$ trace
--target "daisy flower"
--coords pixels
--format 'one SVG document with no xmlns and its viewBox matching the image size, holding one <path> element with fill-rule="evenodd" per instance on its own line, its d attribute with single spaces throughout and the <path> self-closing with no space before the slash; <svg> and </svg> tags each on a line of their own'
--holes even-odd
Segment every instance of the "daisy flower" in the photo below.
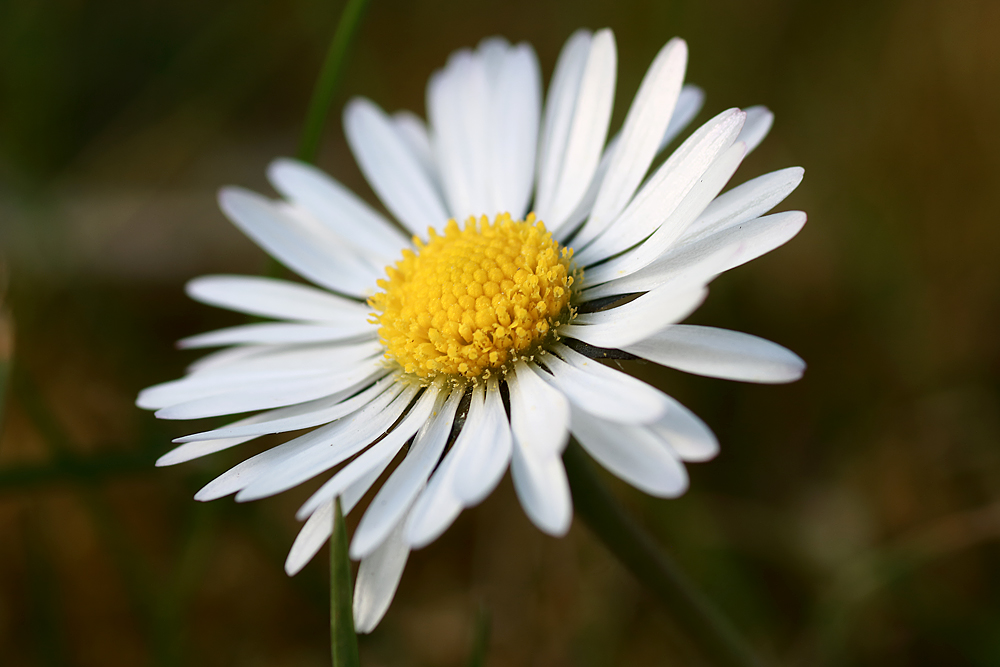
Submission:
<svg viewBox="0 0 1000 667">
<path fill-rule="evenodd" d="M 610 30 L 574 33 L 560 54 L 544 104 L 538 60 L 531 46 L 493 38 L 453 54 L 427 86 L 427 122 L 407 112 L 388 115 L 368 99 L 354 99 L 344 110 L 344 127 L 351 151 L 375 194 L 400 227 L 316 168 L 281 158 L 267 172 L 281 200 L 236 188 L 223 188 L 219 200 L 226 215 L 257 244 L 315 286 L 261 277 L 209 276 L 190 281 L 187 293 L 201 302 L 273 320 L 200 334 L 180 342 L 186 348 L 224 347 L 194 363 L 185 378 L 145 389 L 137 402 L 163 419 L 196 419 L 250 413 L 229 425 L 184 437 L 157 465 L 172 465 L 235 446 L 263 435 L 312 429 L 244 461 L 205 486 L 195 497 L 204 501 L 234 494 L 239 502 L 270 496 L 337 469 L 297 512 L 305 523 L 285 563 L 290 575 L 300 570 L 330 536 L 335 498 L 348 513 L 397 460 L 362 517 L 350 544 L 350 556 L 361 561 L 354 597 L 357 631 L 371 632 L 388 608 L 410 551 L 436 539 L 462 511 L 486 498 L 509 468 L 516 493 L 529 519 L 548 535 L 564 535 L 572 519 L 571 495 L 561 455 L 571 435 L 607 470 L 654 497 L 675 497 L 688 487 L 684 463 L 713 458 L 718 442 L 704 423 L 667 394 L 596 360 L 602 356 L 636 357 L 699 375 L 754 382 L 783 383 L 800 378 L 805 364 L 785 348 L 747 334 L 680 323 L 704 300 L 711 279 L 788 241 L 806 222 L 802 211 L 766 215 L 800 183 L 803 171 L 795 167 L 760 176 L 720 194 L 746 155 L 764 138 L 774 117 L 764 107 L 725 110 L 699 128 L 662 162 L 657 157 L 700 110 L 702 91 L 683 84 L 688 48 L 680 38 L 665 44 L 646 74 L 618 134 L 607 137 L 616 80 L 616 45 Z"/>
</svg>

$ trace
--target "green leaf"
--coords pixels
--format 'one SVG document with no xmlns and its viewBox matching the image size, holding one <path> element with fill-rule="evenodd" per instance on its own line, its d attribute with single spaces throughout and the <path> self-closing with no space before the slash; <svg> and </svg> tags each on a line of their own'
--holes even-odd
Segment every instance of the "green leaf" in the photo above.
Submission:
<svg viewBox="0 0 1000 667">
<path fill-rule="evenodd" d="M 332 534 L 330 542 L 331 568 L 331 647 L 333 667 L 360 667 L 357 639 L 354 626 L 352 603 L 352 584 L 351 569 L 348 554 L 348 541 L 346 527 L 338 497 L 335 503 Z"/>
</svg>

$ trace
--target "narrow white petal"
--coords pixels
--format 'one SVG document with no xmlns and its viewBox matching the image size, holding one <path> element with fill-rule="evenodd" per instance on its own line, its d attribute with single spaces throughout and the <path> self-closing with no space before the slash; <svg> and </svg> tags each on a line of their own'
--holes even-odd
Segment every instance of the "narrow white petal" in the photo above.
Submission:
<svg viewBox="0 0 1000 667">
<path fill-rule="evenodd" d="M 236 446 L 252 439 L 257 436 L 242 436 L 244 437 L 221 438 L 181 444 L 158 458 L 155 464 L 158 468 L 186 462 Z"/>
<path fill-rule="evenodd" d="M 219 203 L 226 216 L 262 248 L 298 274 L 317 284 L 342 293 L 358 296 L 370 294 L 380 276 L 371 265 L 350 248 L 338 247 L 329 236 L 325 237 L 303 223 L 301 216 L 286 206 L 279 205 L 255 193 L 238 188 L 226 187 L 219 192 Z"/>
<path fill-rule="evenodd" d="M 239 421 L 224 427 L 178 438 L 174 442 L 193 442 L 226 438 L 251 438 L 267 434 L 284 432 L 317 426 L 337 420 L 359 409 L 379 395 L 395 382 L 398 382 L 398 377 L 394 374 L 383 378 L 359 392 L 357 386 L 351 387 L 341 392 L 315 400 L 257 414 L 250 418 Z"/>
<path fill-rule="evenodd" d="M 792 167 L 762 175 L 730 190 L 716 198 L 684 233 L 680 240 L 686 242 L 710 233 L 744 223 L 765 214 L 791 193 L 801 182 L 805 171 L 799 167 Z"/>
<path fill-rule="evenodd" d="M 604 283 L 584 292 L 585 298 L 592 299 L 618 294 L 648 291 L 678 278 L 715 257 L 726 260 L 717 267 L 720 273 L 744 264 L 784 244 L 798 233 L 806 223 L 806 214 L 798 211 L 790 211 L 761 217 L 742 223 L 730 226 L 699 237 L 694 241 L 682 243 L 642 269 L 623 278 Z"/>
<path fill-rule="evenodd" d="M 178 344 L 180 348 L 196 348 L 213 347 L 243 344 L 287 344 L 321 342 L 348 341 L 363 338 L 373 338 L 377 336 L 377 325 L 370 323 L 362 316 L 351 322 L 320 324 L 274 323 L 257 323 L 226 328 L 200 334 L 182 339 Z"/>
<path fill-rule="evenodd" d="M 432 181 L 438 184 L 440 183 L 440 176 L 435 161 L 428 129 L 426 123 L 412 112 L 406 111 L 399 111 L 392 114 L 392 123 L 417 158 Z"/>
<path fill-rule="evenodd" d="M 410 514 L 405 522 L 404 535 L 406 542 L 413 548 L 421 548 L 437 539 L 454 521 L 462 511 L 463 505 L 454 492 L 453 486 L 455 451 L 454 446 L 448 453 L 430 479 L 427 485 L 417 497 Z"/>
<path fill-rule="evenodd" d="M 274 380 L 176 404 L 159 410 L 154 414 L 160 419 L 194 419 L 276 408 L 317 399 L 366 381 L 382 374 L 383 368 L 380 355 L 361 361 L 334 374 L 278 381 Z"/>
<path fill-rule="evenodd" d="M 245 348 L 254 353 L 238 358 L 233 358 L 222 364 L 213 364 L 209 367 L 198 368 L 189 374 L 189 378 L 218 378 L 230 376 L 248 380 L 251 374 L 261 372 L 276 372 L 284 374 L 334 372 L 365 358 L 379 354 L 384 348 L 379 341 L 360 341 L 348 343 L 320 343 L 248 346 Z"/>
<path fill-rule="evenodd" d="M 434 467 L 439 461 L 451 431 L 456 411 L 464 390 L 455 388 L 434 417 L 425 423 L 403 460 L 379 491 L 364 514 L 354 533 L 351 544 L 351 558 L 360 559 L 371 554 L 385 539 L 394 526 L 400 521 L 426 483 Z"/>
<path fill-rule="evenodd" d="M 657 389 L 633 377 L 588 358 L 561 344 L 556 344 L 553 349 L 556 354 L 545 355 L 541 360 L 552 373 L 539 372 L 540 376 L 552 384 L 574 404 L 603 418 L 624 423 L 649 423 L 659 418 L 669 406 L 665 395 Z"/>
<path fill-rule="evenodd" d="M 494 376 L 487 383 L 485 400 L 483 406 L 485 412 L 483 425 L 478 429 L 464 428 L 456 444 L 462 454 L 456 461 L 455 484 L 455 496 L 467 507 L 476 505 L 492 492 L 503 476 L 511 457 L 512 437 L 507 416 L 500 393 L 497 380 Z M 469 444 L 458 442 L 465 438 L 469 440 Z"/>
<path fill-rule="evenodd" d="M 290 576 L 297 574 L 315 555 L 332 534 L 334 516 L 333 511 L 334 503 L 330 502 L 320 508 L 310 516 L 301 529 L 292 546 L 285 563 L 285 571 Z"/>
<path fill-rule="evenodd" d="M 565 535 L 570 526 L 572 518 L 572 500 L 564 466 L 560 457 L 556 455 L 545 455 L 516 444 L 513 451 L 511 466 L 512 479 L 517 496 L 529 519 L 543 532 L 557 537 Z"/>
<path fill-rule="evenodd" d="M 618 216 L 632 197 L 656 155 L 660 140 L 664 134 L 679 96 L 687 62 L 687 44 L 676 37 L 665 45 L 654 60 L 643 80 L 627 115 L 606 176 L 601 185 L 588 225 L 583 229 L 595 235 Z M 585 235 L 580 242 L 585 243 L 590 239 Z"/>
<path fill-rule="evenodd" d="M 744 126 L 737 141 L 742 141 L 746 143 L 747 147 L 747 153 L 752 152 L 763 140 L 767 135 L 773 125 L 774 115 L 770 110 L 762 106 L 754 106 L 745 109 L 747 116 Z"/>
<path fill-rule="evenodd" d="M 315 167 L 295 160 L 284 158 L 273 161 L 268 169 L 269 180 L 282 195 L 305 208 L 319 221 L 340 237 L 386 260 L 394 259 L 402 248 L 410 246 L 407 237 L 393 224 L 343 185 Z"/>
<path fill-rule="evenodd" d="M 371 310 L 366 304 L 351 300 L 302 284 L 262 277 L 227 275 L 210 275 L 193 279 L 186 284 L 186 291 L 190 297 L 200 302 L 252 315 L 305 322 L 339 322 L 347 319 L 366 318 Z"/>
<path fill-rule="evenodd" d="M 345 418 L 346 424 L 316 444 L 282 461 L 280 467 L 275 465 L 268 475 L 259 478 L 243 488 L 236 496 L 236 501 L 243 502 L 263 498 L 285 491 L 334 467 L 364 449 L 373 441 L 385 434 L 381 442 L 389 441 L 393 444 L 402 433 L 393 436 L 397 429 L 389 430 L 406 409 L 418 391 L 416 387 L 406 387 L 385 409 L 374 415 L 369 408 L 364 408 L 353 418 Z M 300 512 L 299 519 L 307 516 L 322 503 L 317 503 L 308 510 Z M 330 501 L 338 492 L 324 498 Z M 355 481 L 358 477 L 353 477 L 350 481 Z"/>
<path fill-rule="evenodd" d="M 527 515 L 541 530 L 552 535 L 563 535 L 568 530 L 572 515 L 570 492 L 560 455 L 569 437 L 570 406 L 566 397 L 543 380 L 525 362 L 517 362 L 514 373 L 507 375 L 511 408 L 511 427 L 514 437 L 511 471 L 516 493 Z"/>
<path fill-rule="evenodd" d="M 657 229 L 640 244 L 615 257 L 593 268 L 585 274 L 584 287 L 619 279 L 640 271 L 660 258 L 673 246 L 681 235 L 721 190 L 737 170 L 745 154 L 745 144 L 737 143 L 726 151 L 718 158 Z M 624 249 L 626 241 L 608 239 L 601 252 L 615 253 Z M 619 290 L 610 293 L 625 293 Z"/>
<path fill-rule="evenodd" d="M 214 351 L 207 354 L 193 362 L 187 367 L 187 371 L 192 374 L 201 371 L 222 368 L 265 352 L 274 350 L 277 346 L 241 346 Z"/>
<path fill-rule="evenodd" d="M 663 439 L 670 447 L 681 461 L 704 462 L 714 457 L 719 452 L 719 443 L 711 429 L 695 414 L 671 397 L 671 408 L 659 419 L 647 427 Z"/>
<path fill-rule="evenodd" d="M 700 128 L 673 153 L 645 184 L 621 215 L 614 219 L 591 216 L 573 240 L 576 260 L 585 265 L 604 259 L 642 241 L 667 221 L 686 196 L 719 157 L 732 146 L 743 124 L 745 114 L 736 108 L 720 114 Z"/>
<path fill-rule="evenodd" d="M 554 145 L 546 149 L 550 152 L 545 169 L 557 171 L 550 201 L 540 199 L 536 207 L 538 215 L 551 229 L 558 229 L 574 210 L 586 192 L 600 160 L 608 129 L 615 90 L 617 57 L 615 41 L 610 29 L 596 32 L 590 41 L 590 47 L 573 103 L 573 110 L 567 134 L 561 151 Z M 552 132 L 554 140 L 558 133 Z"/>
<path fill-rule="evenodd" d="M 537 181 L 534 210 L 550 229 L 557 229 L 550 217 L 563 162 L 563 158 L 577 101 L 577 97 L 591 47 L 592 33 L 579 29 L 568 40 L 561 51 L 554 70 L 544 111 L 544 118 L 539 139 Z"/>
<path fill-rule="evenodd" d="M 571 426 L 573 434 L 590 455 L 611 472 L 633 486 L 655 497 L 677 497 L 687 489 L 688 479 L 685 469 L 666 442 L 656 433 L 650 429 L 639 426 L 627 425 L 606 421 L 574 407 L 571 414 Z"/>
<path fill-rule="evenodd" d="M 648 339 L 623 347 L 625 351 L 669 367 L 704 376 L 758 383 L 785 383 L 798 380 L 804 372 L 805 364 L 802 359 L 782 346 L 758 337 L 743 333 L 710 327 L 690 325 L 675 325 L 657 333 Z"/>
<path fill-rule="evenodd" d="M 237 465 L 210 482 L 195 495 L 195 499 L 201 501 L 213 500 L 239 491 L 259 479 L 283 470 L 288 461 L 311 449 L 325 449 L 333 453 L 350 452 L 345 455 L 350 456 L 358 450 L 351 450 L 360 441 L 362 446 L 371 440 L 365 440 L 370 429 L 376 437 L 380 426 L 383 432 L 391 425 L 405 406 L 399 408 L 399 413 L 388 408 L 402 393 L 403 387 L 397 384 L 391 386 L 367 405 L 347 417 L 316 429 L 285 443 L 267 450 Z M 337 443 L 337 447 L 331 447 L 332 443 Z"/>
<path fill-rule="evenodd" d="M 586 314 L 587 320 L 581 320 L 585 315 L 577 316 L 582 323 L 565 325 L 560 330 L 560 334 L 578 339 L 593 346 L 605 348 L 617 348 L 639 341 L 668 326 L 681 321 L 697 309 L 707 296 L 708 288 L 695 286 L 679 291 L 670 283 L 653 290 L 622 306 L 599 312 Z"/>
<path fill-rule="evenodd" d="M 437 188 L 416 156 L 385 113 L 369 100 L 357 98 L 348 103 L 344 111 L 344 127 L 349 145 L 364 175 L 386 208 L 413 233 L 423 237 L 429 227 L 441 230 L 449 217 Z"/>
<path fill-rule="evenodd" d="M 703 106 L 705 95 L 703 89 L 691 84 L 686 84 L 682 88 L 672 116 L 658 147 L 658 152 L 662 152 L 687 126 L 697 115 Z"/>
<path fill-rule="evenodd" d="M 380 475 L 400 450 L 414 435 L 431 415 L 440 391 L 440 385 L 436 384 L 425 389 L 422 394 L 400 423 L 396 425 L 383 437 L 338 472 L 310 497 L 299 510 L 297 516 L 301 518 L 308 515 L 322 504 L 344 493 L 361 480 L 366 478 L 370 480 L 364 490 Z M 354 496 L 354 502 L 361 496 Z"/>
<path fill-rule="evenodd" d="M 363 634 L 371 633 L 384 616 L 393 598 L 401 578 L 410 550 L 403 536 L 405 522 L 401 521 L 384 542 L 369 556 L 361 561 L 354 590 L 353 608 L 354 622 L 356 631 Z"/>
<path fill-rule="evenodd" d="M 522 446 L 540 454 L 560 455 L 568 442 L 569 404 L 565 396 L 546 382 L 524 362 L 518 362 L 515 366 L 515 372 L 507 376 L 507 383 L 509 388 L 511 413 L 510 422 L 512 432 L 515 439 Z"/>
</svg>

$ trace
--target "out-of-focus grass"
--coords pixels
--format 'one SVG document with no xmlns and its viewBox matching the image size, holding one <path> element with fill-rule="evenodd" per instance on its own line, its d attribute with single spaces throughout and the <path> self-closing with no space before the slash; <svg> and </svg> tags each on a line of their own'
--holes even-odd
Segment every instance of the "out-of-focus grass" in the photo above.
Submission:
<svg viewBox="0 0 1000 667">
<path fill-rule="evenodd" d="M 614 27 L 619 47 L 618 124 L 655 50 L 675 34 L 691 44 L 690 79 L 708 92 L 702 121 L 722 108 L 765 103 L 778 115 L 771 137 L 742 166 L 736 181 L 796 163 L 807 168 L 805 183 L 782 207 L 807 210 L 811 222 L 789 246 L 719 279 L 695 321 L 756 333 L 787 345 L 810 363 L 804 380 L 782 388 L 728 384 L 630 363 L 627 368 L 677 396 L 713 426 L 724 446 L 718 460 L 692 467 L 692 489 L 678 501 L 656 501 L 615 482 L 613 488 L 764 654 L 785 665 L 992 665 L 1000 663 L 1000 511 L 1000 385 L 995 331 L 1000 323 L 1000 237 L 994 193 L 1000 191 L 1000 6 L 989 0 L 798 2 L 442 2 L 373 2 L 335 108 L 359 93 L 388 108 L 422 110 L 426 78 L 453 50 L 497 33 L 534 43 L 547 78 L 563 42 L 576 26 Z M 1 307 L 0 353 L 6 380 L 0 446 L 0 654 L 5 665 L 324 665 L 329 659 L 325 553 L 294 579 L 281 566 L 297 528 L 292 515 L 312 487 L 248 505 L 192 502 L 196 488 L 268 442 L 165 470 L 150 464 L 186 426 L 152 419 L 132 406 L 137 389 L 178 376 L 192 357 L 171 346 L 181 336 L 236 322 L 238 317 L 194 304 L 183 297 L 182 282 L 200 273 L 259 272 L 265 257 L 216 212 L 214 191 L 231 182 L 269 192 L 263 171 L 270 158 L 294 152 L 308 97 L 340 6 L 314 2 L 0 2 L 0 248 L 9 285 Z M 555 541 L 529 526 L 508 483 L 410 561 L 394 605 L 378 631 L 360 642 L 365 665 L 466 665 L 478 636 L 479 609 L 489 610 L 489 665 L 695 664 L 671 621 L 582 527 Z M 361 194 L 373 199 L 348 153 L 334 114 L 318 163 Z"/>
</svg>

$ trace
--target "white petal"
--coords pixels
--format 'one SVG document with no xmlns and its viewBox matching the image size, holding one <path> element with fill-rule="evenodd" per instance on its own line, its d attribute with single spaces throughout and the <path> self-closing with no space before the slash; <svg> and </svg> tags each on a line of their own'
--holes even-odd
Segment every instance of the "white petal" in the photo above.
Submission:
<svg viewBox="0 0 1000 667">
<path fill-rule="evenodd" d="M 646 338 L 669 325 L 683 320 L 701 305 L 707 295 L 707 287 L 696 286 L 677 291 L 672 284 L 666 284 L 651 291 L 622 306 L 604 311 L 577 316 L 581 324 L 569 324 L 560 328 L 560 333 L 580 340 L 593 346 L 605 348 L 619 348 Z"/>
<path fill-rule="evenodd" d="M 332 534 L 332 530 L 334 518 L 333 511 L 334 505 L 331 501 L 312 514 L 303 526 L 296 538 L 286 559 L 285 566 L 286 573 L 290 576 L 297 574 L 315 555 Z"/>
<path fill-rule="evenodd" d="M 552 349 L 556 354 L 546 355 L 540 359 L 550 370 L 552 374 L 540 372 L 541 377 L 550 382 L 574 404 L 603 418 L 624 423 L 649 423 L 659 418 L 669 406 L 665 395 L 657 389 L 635 378 L 586 357 L 561 344 L 555 344 Z"/>
<path fill-rule="evenodd" d="M 663 223 L 645 241 L 621 254 L 585 272 L 584 288 L 607 281 L 614 281 L 640 271 L 660 258 L 673 246 L 677 245 L 677 239 L 722 189 L 738 168 L 745 154 L 745 144 L 737 143 L 722 154 L 701 177 Z M 618 252 L 617 248 L 625 244 L 616 240 L 610 242 L 601 252 Z M 608 293 L 628 293 L 612 285 L 607 288 Z M 585 298 L 597 298 L 588 293 Z"/>
<path fill-rule="evenodd" d="M 383 392 L 393 383 L 398 381 L 398 377 L 394 374 L 383 378 L 358 393 L 356 386 L 323 398 L 257 414 L 250 418 L 216 429 L 179 438 L 174 442 L 193 442 L 223 438 L 257 437 L 261 435 L 284 432 L 317 426 L 337 420 L 361 408 Z"/>
<path fill-rule="evenodd" d="M 428 129 L 424 121 L 411 112 L 403 110 L 393 113 L 391 118 L 393 124 L 433 182 L 440 185 L 440 178 L 434 157 Z"/>
<path fill-rule="evenodd" d="M 544 381 L 525 362 L 517 362 L 514 372 L 506 376 L 510 391 L 511 427 L 514 437 L 511 471 L 516 493 L 527 515 L 541 530 L 552 535 L 563 535 L 568 530 L 572 515 L 572 506 L 568 484 L 560 456 L 569 436 L 569 402 L 562 394 Z"/>
<path fill-rule="evenodd" d="M 524 362 L 518 362 L 515 366 L 515 372 L 507 376 L 507 383 L 509 388 L 511 413 L 510 422 L 512 432 L 515 439 L 522 446 L 540 454 L 560 455 L 568 441 L 569 405 L 565 396 L 546 382 Z"/>
<path fill-rule="evenodd" d="M 403 385 L 395 384 L 352 415 L 312 431 L 280 445 L 267 450 L 237 465 L 210 482 L 195 495 L 195 499 L 201 501 L 213 500 L 237 492 L 263 477 L 268 477 L 285 469 L 286 463 L 304 452 L 323 449 L 333 454 L 348 452 L 345 456 L 350 456 L 370 441 L 365 439 L 370 431 L 377 435 L 390 427 L 405 406 L 396 411 L 388 409 L 403 391 Z M 354 449 L 359 441 L 361 446 Z"/>
<path fill-rule="evenodd" d="M 686 242 L 705 235 L 752 220 L 766 213 L 779 203 L 799 185 L 804 175 L 804 170 L 799 167 L 792 167 L 762 175 L 730 190 L 716 198 L 684 233 L 680 242 Z"/>
<path fill-rule="evenodd" d="M 558 229 L 574 210 L 586 192 L 600 160 L 607 133 L 615 90 L 617 55 L 613 34 L 607 29 L 596 32 L 590 41 L 589 50 L 578 85 L 574 86 L 573 71 L 579 42 L 573 42 L 572 61 L 567 63 L 567 83 L 559 91 L 560 97 L 555 99 L 550 95 L 549 104 L 559 106 L 553 115 L 556 126 L 546 133 L 544 169 L 556 173 L 540 181 L 535 213 L 553 230 Z M 568 120 L 568 129 L 560 124 L 566 122 L 565 104 L 572 104 L 572 115 Z M 546 188 L 550 179 L 555 181 L 551 191 Z"/>
<path fill-rule="evenodd" d="M 511 457 L 512 437 L 507 416 L 501 397 L 497 380 L 495 376 L 488 381 L 483 409 L 485 413 L 482 425 L 475 430 L 467 423 L 455 444 L 461 454 L 455 463 L 455 496 L 467 507 L 476 505 L 492 492 L 504 474 Z M 466 438 L 470 443 L 460 442 Z"/>
<path fill-rule="evenodd" d="M 400 464 L 379 491 L 364 514 L 354 533 L 351 544 L 351 558 L 360 559 L 369 555 L 384 541 L 391 530 L 402 518 L 426 483 L 434 467 L 439 461 L 451 431 L 456 411 L 464 390 L 455 388 L 434 417 L 428 420 L 416 437 L 414 443 Z"/>
<path fill-rule="evenodd" d="M 359 317 L 353 322 L 347 322 L 332 324 L 257 323 L 221 329 L 188 337 L 178 342 L 180 348 L 199 348 L 243 344 L 284 344 L 343 341 L 355 340 L 359 338 L 374 338 L 377 334 L 377 326 Z"/>
<path fill-rule="evenodd" d="M 298 274 L 313 282 L 338 292 L 359 296 L 369 294 L 375 286 L 375 281 L 381 277 L 370 264 L 347 247 L 338 247 L 330 237 L 324 237 L 303 223 L 299 215 L 286 206 L 281 206 L 255 193 L 238 188 L 227 187 L 220 191 L 219 202 L 224 213 L 248 236 L 266 251 Z"/>
<path fill-rule="evenodd" d="M 408 406 L 418 391 L 416 387 L 406 387 L 384 410 L 372 415 L 371 404 L 352 418 L 344 418 L 345 424 L 333 423 L 339 426 L 319 442 L 300 452 L 283 460 L 280 466 L 274 466 L 270 473 L 245 486 L 236 496 L 237 501 L 242 502 L 264 498 L 287 490 L 341 463 L 362 450 L 385 433 L 382 442 L 394 443 L 403 432 L 396 433 L 399 427 L 389 430 Z M 322 503 L 317 503 L 308 510 L 300 512 L 299 519 L 306 517 Z M 330 500 L 339 494 L 335 493 L 324 498 Z M 406 435 L 399 444 L 400 447 L 410 435 Z"/>
<path fill-rule="evenodd" d="M 383 216 L 344 186 L 326 174 L 312 166 L 295 160 L 284 158 L 273 161 L 268 169 L 268 176 L 275 189 L 287 198 L 305 208 L 319 221 L 340 237 L 386 260 L 394 260 L 402 248 L 410 246 L 407 237 Z"/>
<path fill-rule="evenodd" d="M 572 518 L 572 500 L 564 466 L 559 456 L 542 454 L 516 444 L 514 448 L 511 464 L 511 472 L 515 490 L 521 504 L 530 520 L 543 532 L 557 537 L 565 535 L 570 526 Z"/>
<path fill-rule="evenodd" d="M 275 350 L 277 346 L 242 346 L 219 350 L 205 355 L 190 364 L 187 368 L 188 373 L 194 373 L 207 370 L 222 368 L 265 352 Z"/>
<path fill-rule="evenodd" d="M 159 410 L 154 414 L 160 419 L 194 419 L 276 408 L 317 399 L 366 381 L 380 375 L 383 371 L 380 357 L 371 357 L 334 374 L 284 380 L 272 380 L 254 385 L 180 403 Z"/>
<path fill-rule="evenodd" d="M 314 493 L 303 505 L 297 514 L 299 518 L 307 516 L 322 504 L 342 494 L 353 485 L 366 477 L 370 479 L 369 486 L 388 465 L 404 445 L 420 428 L 431 415 L 440 391 L 440 385 L 436 384 L 425 389 L 422 394 L 400 423 L 395 425 L 387 434 L 338 472 Z"/>
<path fill-rule="evenodd" d="M 651 234 L 664 223 L 718 158 L 732 146 L 743 124 L 745 114 L 736 108 L 719 115 L 700 128 L 671 155 L 642 188 L 618 218 L 612 220 L 591 216 L 573 241 L 576 261 L 585 266 L 618 253 L 640 242 Z"/>
<path fill-rule="evenodd" d="M 682 88 L 672 116 L 658 148 L 658 152 L 662 152 L 687 126 L 697 115 L 703 106 L 705 95 L 703 90 L 693 84 L 686 84 Z"/>
<path fill-rule="evenodd" d="M 715 257 L 726 260 L 716 267 L 720 273 L 744 264 L 784 244 L 798 233 L 807 221 L 804 212 L 790 211 L 757 218 L 747 222 L 727 227 L 699 237 L 694 241 L 683 243 L 642 269 L 623 278 L 599 285 L 584 292 L 585 298 L 594 299 L 609 295 L 647 291 L 674 280 Z"/>
<path fill-rule="evenodd" d="M 448 453 L 430 479 L 427 485 L 419 494 L 405 523 L 404 538 L 412 548 L 421 548 L 432 542 L 446 530 L 462 511 L 463 506 L 453 490 L 455 450 L 454 446 Z"/>
<path fill-rule="evenodd" d="M 356 631 L 363 634 L 371 633 L 384 616 L 393 598 L 401 578 L 410 550 L 403 536 L 403 527 L 405 522 L 401 521 L 379 548 L 361 562 L 354 591 L 353 612 Z"/>
<path fill-rule="evenodd" d="M 671 408 L 658 420 L 647 427 L 667 443 L 681 461 L 705 461 L 714 457 L 719 452 L 719 443 L 713 432 L 700 418 L 674 399 L 670 398 Z"/>
<path fill-rule="evenodd" d="M 441 230 L 449 217 L 437 188 L 415 155 L 384 112 L 369 100 L 357 98 L 348 103 L 344 111 L 344 129 L 352 152 L 366 178 L 386 208 L 413 233 L 425 237 L 428 226 Z"/>
<path fill-rule="evenodd" d="M 745 142 L 747 146 L 747 153 L 752 152 L 763 140 L 767 135 L 773 124 L 774 114 L 764 106 L 754 106 L 744 109 L 747 115 L 745 124 L 737 140 Z"/>
<path fill-rule="evenodd" d="M 687 44 L 676 37 L 665 45 L 654 60 L 642 82 L 626 118 L 605 178 L 600 188 L 590 219 L 581 233 L 580 245 L 584 244 L 610 224 L 626 206 L 645 175 L 657 152 L 660 140 L 666 129 L 680 93 L 687 62 Z"/>
<path fill-rule="evenodd" d="M 224 364 L 214 364 L 209 367 L 198 368 L 190 373 L 188 377 L 197 378 L 240 376 L 246 380 L 251 379 L 250 374 L 258 372 L 276 372 L 286 374 L 335 372 L 362 359 L 379 354 L 384 349 L 379 341 L 362 341 L 354 343 L 322 343 L 249 346 L 245 348 L 255 353 L 243 357 L 230 359 Z"/>
<path fill-rule="evenodd" d="M 687 489 L 688 479 L 684 467 L 661 437 L 648 428 L 605 421 L 574 407 L 571 414 L 571 426 L 573 434 L 584 448 L 605 468 L 631 485 L 651 495 L 658 497 L 677 497 Z"/>
<path fill-rule="evenodd" d="M 752 335 L 710 327 L 689 325 L 674 325 L 647 339 L 624 347 L 625 351 L 669 367 L 704 376 L 760 383 L 784 383 L 798 380 L 806 367 L 802 359 L 782 346 Z"/>
<path fill-rule="evenodd" d="M 211 275 L 193 279 L 186 284 L 186 291 L 190 297 L 203 303 L 244 313 L 272 318 L 310 322 L 336 322 L 367 317 L 371 310 L 367 305 L 351 300 L 302 284 L 262 277 L 226 275 Z"/>
</svg>

